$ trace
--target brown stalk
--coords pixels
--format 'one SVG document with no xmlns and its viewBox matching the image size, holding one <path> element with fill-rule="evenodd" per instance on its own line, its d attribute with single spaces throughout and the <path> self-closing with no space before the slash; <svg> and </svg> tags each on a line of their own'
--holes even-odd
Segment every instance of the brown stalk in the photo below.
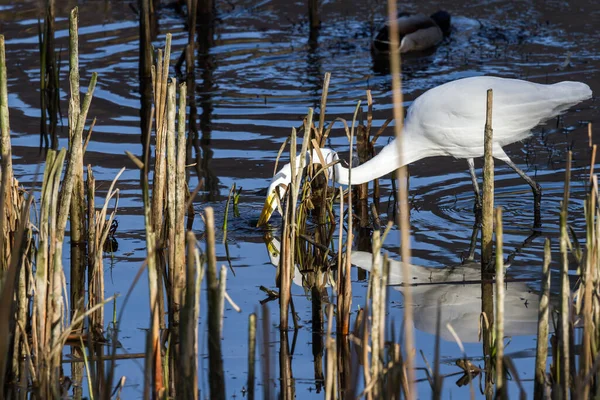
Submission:
<svg viewBox="0 0 600 400">
<path fill-rule="evenodd" d="M 221 313 L 219 307 L 220 302 L 219 298 L 220 294 L 219 283 L 217 275 L 216 244 L 214 226 L 214 213 L 212 207 L 206 207 L 205 212 L 206 235 L 207 273 L 207 296 L 208 318 L 208 344 L 210 368 L 209 370 L 210 396 L 211 399 L 222 400 L 226 399 L 225 392 L 225 385 L 222 354 L 221 347 Z"/>
<path fill-rule="evenodd" d="M 567 222 L 570 184 L 570 177 L 572 154 L 569 150 L 568 154 L 565 175 L 565 181 L 564 192 L 560 216 L 560 238 L 561 264 L 561 287 L 560 308 L 558 337 L 560 345 L 559 358 L 560 367 L 557 382 L 560 386 L 563 398 L 568 398 L 570 383 L 570 359 L 569 355 L 570 347 L 570 337 L 569 333 L 571 300 L 569 279 L 568 244 L 568 237 Z"/>
<path fill-rule="evenodd" d="M 502 207 L 498 207 L 495 214 L 496 230 L 496 299 L 495 303 L 496 307 L 495 323 L 496 333 L 496 396 L 502 399 L 507 397 L 505 382 L 504 365 L 504 274 L 503 245 Z"/>
<path fill-rule="evenodd" d="M 542 274 L 542 286 L 540 294 L 538 317 L 537 342 L 536 347 L 536 366 L 535 373 L 534 400 L 540 400 L 544 398 L 546 385 L 546 368 L 548 348 L 549 314 L 549 305 L 551 270 L 550 272 L 551 253 L 550 240 L 547 238 L 545 242 L 544 251 L 544 258 Z"/>
<path fill-rule="evenodd" d="M 388 0 L 388 10 L 390 41 L 390 69 L 392 77 L 393 114 L 395 122 L 395 135 L 400 157 L 400 165 L 403 165 L 403 139 L 402 132 L 404 120 L 404 116 L 402 108 L 403 100 L 401 84 L 401 63 L 399 51 L 399 42 L 396 1 Z M 410 229 L 408 199 L 407 176 L 406 165 L 397 170 L 398 181 L 398 195 L 400 211 L 398 217 L 398 225 L 400 229 L 401 236 L 400 251 L 403 264 L 403 276 L 410 276 L 410 263 L 411 259 L 410 242 Z M 412 399 L 416 397 L 414 386 L 415 377 L 414 368 L 414 355 L 412 351 L 415 347 L 413 328 L 413 304 L 411 287 L 407 287 L 403 293 L 405 305 L 404 310 L 404 348 L 406 352 L 405 362 L 407 374 L 409 392 L 405 394 L 408 399 Z"/>
</svg>

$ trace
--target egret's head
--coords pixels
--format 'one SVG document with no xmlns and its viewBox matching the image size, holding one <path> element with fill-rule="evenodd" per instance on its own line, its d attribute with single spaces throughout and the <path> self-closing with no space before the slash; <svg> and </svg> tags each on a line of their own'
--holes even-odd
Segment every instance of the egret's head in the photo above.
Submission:
<svg viewBox="0 0 600 400">
<path fill-rule="evenodd" d="M 267 197 L 257 225 L 260 226 L 264 225 L 268 222 L 275 210 L 280 210 L 280 206 L 283 200 L 284 195 L 291 181 L 291 164 L 286 164 L 273 178 L 267 192 Z"/>
</svg>

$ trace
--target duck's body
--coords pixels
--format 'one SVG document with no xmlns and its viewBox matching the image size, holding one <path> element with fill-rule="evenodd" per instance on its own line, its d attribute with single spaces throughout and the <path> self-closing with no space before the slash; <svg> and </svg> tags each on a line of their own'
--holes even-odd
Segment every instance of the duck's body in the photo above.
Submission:
<svg viewBox="0 0 600 400">
<path fill-rule="evenodd" d="M 416 14 L 402 13 L 398 15 L 397 23 L 399 34 L 399 52 L 404 53 L 422 51 L 435 47 L 446 37 L 450 34 L 450 15 L 444 11 L 439 11 L 429 16 L 422 14 Z M 388 53 L 390 40 L 389 33 L 389 23 L 386 23 L 379 31 L 372 45 L 372 50 L 376 53 Z"/>
<path fill-rule="evenodd" d="M 367 162 L 352 169 L 350 178 L 349 170 L 338 163 L 330 168 L 335 182 L 342 184 L 361 184 L 385 175 L 402 166 L 427 157 L 444 155 L 467 159 L 476 192 L 478 192 L 472 158 L 483 156 L 487 90 L 493 89 L 492 127 L 493 131 L 493 156 L 509 164 L 531 186 L 535 196 L 536 218 L 538 213 L 541 193 L 539 186 L 513 163 L 501 147 L 522 140 L 530 134 L 532 128 L 561 113 L 592 96 L 589 86 L 583 83 L 567 81 L 548 85 L 519 80 L 485 76 L 456 80 L 431 89 L 417 98 L 410 107 L 405 120 L 402 137 L 403 143 L 401 154 L 395 139 L 383 148 L 379 154 Z M 271 197 L 279 185 L 287 185 L 291 178 L 291 167 L 287 164 L 274 178 L 269 189 L 269 195 L 260 222 L 266 222 L 277 205 Z M 328 163 L 337 159 L 337 154 L 330 150 L 322 149 Z M 316 153 L 312 162 L 319 162 Z M 270 214 L 267 204 L 271 204 Z"/>
</svg>

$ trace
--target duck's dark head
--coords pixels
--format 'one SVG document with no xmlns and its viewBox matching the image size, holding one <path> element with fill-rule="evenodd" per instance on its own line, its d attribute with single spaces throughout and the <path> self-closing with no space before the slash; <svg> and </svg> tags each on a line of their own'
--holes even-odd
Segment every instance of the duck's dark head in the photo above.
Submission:
<svg viewBox="0 0 600 400">
<path fill-rule="evenodd" d="M 431 19 L 439 26 L 443 33 L 445 37 L 449 36 L 451 31 L 451 17 L 449 13 L 445 11 L 440 10 L 430 16 Z"/>
</svg>

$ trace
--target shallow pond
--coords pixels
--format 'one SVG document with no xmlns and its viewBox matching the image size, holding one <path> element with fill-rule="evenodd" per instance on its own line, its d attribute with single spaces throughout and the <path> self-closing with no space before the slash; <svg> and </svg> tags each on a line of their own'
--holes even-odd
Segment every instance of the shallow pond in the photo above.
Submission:
<svg viewBox="0 0 600 400">
<path fill-rule="evenodd" d="M 196 121 L 201 133 L 199 163 L 205 185 L 193 204 L 197 212 L 209 205 L 215 208 L 217 227 L 222 223 L 228 190 L 234 182 L 243 189 L 239 207 L 242 216 L 230 219 L 227 246 L 218 245 L 219 262 L 232 265 L 226 287 L 243 312 L 226 308 L 223 343 L 228 397 L 241 396 L 246 384 L 247 330 L 248 314 L 257 310 L 264 295 L 259 286 L 275 287 L 275 276 L 263 238 L 265 231 L 254 227 L 265 197 L 260 191 L 269 184 L 278 150 L 293 127 L 299 126 L 308 108 L 319 105 L 324 72 L 332 72 L 327 111 L 328 116 L 351 119 L 357 100 L 367 101 L 365 91 L 371 89 L 374 101 L 374 127 L 379 127 L 391 114 L 391 78 L 385 67 L 374 61 L 369 50 L 373 29 L 385 19 L 385 2 L 323 1 L 322 26 L 317 41 L 310 44 L 306 2 L 231 0 L 217 3 L 217 19 L 212 37 L 203 41 L 196 65 L 198 117 Z M 428 55 L 405 57 L 403 83 L 405 107 L 423 91 L 456 78 L 479 75 L 497 75 L 550 83 L 568 79 L 586 82 L 596 94 L 600 91 L 600 32 L 594 22 L 600 20 L 600 6 L 593 0 L 504 2 L 490 1 L 451 1 L 447 9 L 453 16 L 453 35 Z M 123 152 L 140 153 L 138 51 L 138 17 L 128 1 L 64 1 L 57 5 L 57 45 L 60 49 L 63 123 L 66 127 L 68 10 L 78 2 L 80 9 L 80 58 L 82 85 L 86 85 L 93 71 L 100 73 L 90 115 L 98 119 L 84 162 L 93 165 L 101 193 L 121 167 L 127 167 L 118 184 L 121 190 L 117 252 L 106 260 L 107 294 L 127 292 L 146 254 L 138 171 Z M 514 254 L 509 276 L 538 279 L 545 235 L 556 239 L 567 150 L 574 153 L 570 223 L 583 241 L 583 202 L 589 170 L 588 121 L 600 127 L 598 103 L 592 100 L 580 104 L 559 119 L 537 128 L 532 139 L 504 148 L 515 163 L 535 177 L 543 189 L 543 234 L 530 241 L 533 203 L 529 188 L 507 165 L 496 163 L 496 204 L 504 207 L 505 252 Z M 472 190 L 466 162 L 449 158 L 429 158 L 410 165 L 410 187 L 413 263 L 426 268 L 459 264 L 468 252 L 474 219 Z M 12 136 L 15 174 L 26 188 L 36 179 L 36 167 L 43 159 L 39 150 L 39 75 L 38 18 L 43 17 L 42 1 L 20 1 L 1 4 L 2 32 L 6 37 Z M 310 298 L 301 287 L 293 286 L 293 296 L 302 327 L 297 334 L 292 364 L 297 398 L 321 398 L 321 383 L 315 380 Z M 120 339 L 124 353 L 142 353 L 149 320 L 147 288 L 142 278 L 125 310 Z M 507 349 L 529 391 L 532 386 L 535 345 L 535 314 L 524 312 L 522 328 L 506 334 L 514 336 Z M 155 47 L 163 47 L 165 33 L 173 33 L 173 58 L 177 58 L 188 41 L 184 15 L 166 5 L 160 9 Z M 435 320 L 427 320 L 431 294 L 424 288 L 415 297 L 421 319 L 417 321 L 417 347 L 432 361 Z M 127 361 L 118 364 L 117 376 L 127 375 L 126 399 L 142 395 L 143 361 Z M 515 317 L 525 308 L 535 311 L 538 283 L 507 284 L 513 295 Z M 476 320 L 480 294 L 465 288 L 458 307 L 447 315 L 459 322 L 472 309 Z M 462 354 L 451 337 L 442 336 L 442 374 L 459 372 L 453 361 Z M 390 318 L 398 327 L 402 318 L 403 298 L 399 291 L 390 290 Z M 367 283 L 355 270 L 353 277 L 354 309 L 364 302 Z M 465 325 L 466 354 L 481 363 L 482 347 Z M 347 157 L 348 144 L 341 129 L 333 130 L 329 145 Z M 447 398 L 468 396 L 468 387 L 458 387 L 452 377 L 443 382 Z M 391 179 L 382 179 L 381 217 L 387 220 Z M 425 1 L 406 4 L 407 11 L 436 12 L 437 2 Z M 397 259 L 399 234 L 395 227 L 384 246 Z M 201 352 L 201 393 L 208 393 L 206 351 Z M 421 397 L 428 397 L 429 387 L 422 370 L 417 372 Z M 279 317 L 276 301 L 269 304 L 274 330 Z M 381 146 L 394 134 L 389 127 L 377 143 Z M 205 324 L 200 320 L 202 349 L 206 349 Z M 66 128 L 59 127 L 61 146 L 66 146 Z M 199 234 L 204 230 L 197 216 L 193 227 Z M 272 351 L 278 351 L 278 335 L 273 334 Z M 553 252 L 558 253 L 558 240 L 552 240 Z M 475 160 L 479 175 L 482 160 Z M 450 286 L 448 296 L 456 295 Z"/>
</svg>

